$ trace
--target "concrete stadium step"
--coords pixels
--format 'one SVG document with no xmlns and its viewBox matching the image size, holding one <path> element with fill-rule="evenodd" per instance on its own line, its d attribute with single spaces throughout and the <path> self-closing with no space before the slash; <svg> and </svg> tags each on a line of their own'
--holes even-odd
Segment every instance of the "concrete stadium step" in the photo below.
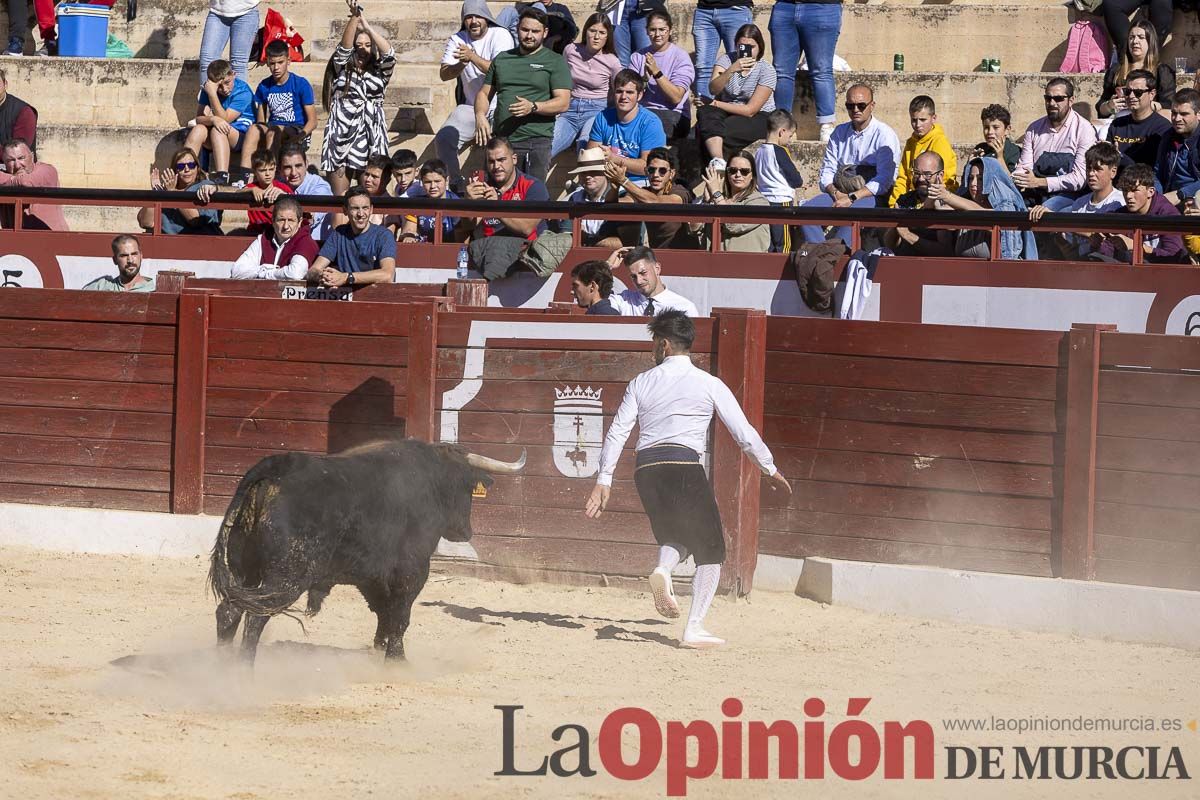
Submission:
<svg viewBox="0 0 1200 800">
<path fill-rule="evenodd" d="M 41 124 L 156 127 L 167 130 L 181 126 L 194 116 L 199 88 L 195 82 L 198 68 L 195 61 L 152 59 L 113 60 L 62 58 L 15 59 L 5 62 L 11 92 L 37 107 Z M 387 89 L 385 105 L 393 131 L 429 133 L 446 118 L 454 104 L 453 85 L 437 81 L 437 66 L 405 66 L 402 78 L 393 81 Z M 314 62 L 295 65 L 295 72 L 311 81 L 317 94 L 318 113 L 323 124 L 325 116 L 320 104 L 320 93 L 325 64 Z"/>
<path fill-rule="evenodd" d="M 1020 71 L 1055 70 L 1061 59 L 1069 26 L 1077 13 L 1053 0 L 1007 0 L 998 6 L 981 0 L 958 0 L 948 3 L 920 3 L 903 0 L 846 4 L 838 52 L 855 69 L 889 69 L 893 53 L 904 53 L 908 70 L 970 71 L 984 56 L 1000 58 L 1004 67 Z M 191 59 L 198 54 L 206 10 L 201 3 L 168 0 L 142 9 L 137 20 L 128 24 L 119 13 L 111 19 L 110 30 L 129 44 L 138 57 Z M 372 19 L 396 46 L 400 60 L 407 63 L 433 63 L 446 39 L 458 26 L 459 0 L 426 0 L 371 8 Z M 307 40 L 306 49 L 315 60 L 325 60 L 334 48 L 345 20 L 345 4 L 331 0 L 288 0 L 271 4 L 292 21 Z M 1200 44 L 1200 24 L 1194 14 L 1180 12 L 1175 19 L 1176 36 L 1165 52 L 1169 59 L 1177 55 L 1194 57 Z M 673 0 L 668 5 L 677 21 L 677 38 L 682 47 L 693 49 L 690 33 L 693 3 Z M 763 2 L 756 8 L 755 21 L 766 31 L 773 4 Z M 567 4 L 581 23 L 595 4 L 573 0 Z M 1019 21 L 1021 36 L 1012 36 L 1013 24 Z M 505 4 L 493 2 L 489 6 L 497 13 Z"/>
</svg>

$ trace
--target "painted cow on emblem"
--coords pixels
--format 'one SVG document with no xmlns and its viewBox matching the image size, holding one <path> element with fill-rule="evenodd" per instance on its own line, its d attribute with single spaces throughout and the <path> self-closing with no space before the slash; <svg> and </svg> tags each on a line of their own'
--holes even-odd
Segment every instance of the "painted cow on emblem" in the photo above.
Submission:
<svg viewBox="0 0 1200 800">
<path fill-rule="evenodd" d="M 599 458 L 603 442 L 603 417 L 601 397 L 603 389 L 583 388 L 577 385 L 573 390 L 569 386 L 564 389 L 555 388 L 553 460 L 557 469 L 566 477 L 587 478 L 597 473 L 599 466 Z"/>
</svg>

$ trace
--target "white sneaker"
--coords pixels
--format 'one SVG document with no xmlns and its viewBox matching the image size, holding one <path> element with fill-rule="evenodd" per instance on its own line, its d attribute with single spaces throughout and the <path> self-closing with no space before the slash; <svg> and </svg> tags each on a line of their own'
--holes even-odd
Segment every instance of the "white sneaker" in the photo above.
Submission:
<svg viewBox="0 0 1200 800">
<path fill-rule="evenodd" d="M 824 123 L 820 125 L 819 138 L 820 143 L 824 144 L 828 142 L 835 127 L 834 123 Z"/>
<path fill-rule="evenodd" d="M 655 569 L 649 578 L 650 585 L 656 609 L 661 616 L 673 619 L 680 617 L 680 610 L 673 591 L 672 580 L 670 572 L 664 568 L 660 567 Z"/>
<path fill-rule="evenodd" d="M 698 624 L 694 625 L 689 624 L 685 629 L 684 635 L 680 644 L 680 648 L 691 649 L 704 649 L 720 647 L 725 644 L 725 640 L 715 636 L 705 630 Z"/>
</svg>

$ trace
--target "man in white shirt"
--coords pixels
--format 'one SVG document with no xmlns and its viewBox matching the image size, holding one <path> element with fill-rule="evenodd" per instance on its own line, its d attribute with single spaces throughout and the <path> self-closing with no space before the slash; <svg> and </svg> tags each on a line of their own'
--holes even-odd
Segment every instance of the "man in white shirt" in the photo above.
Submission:
<svg viewBox="0 0 1200 800">
<path fill-rule="evenodd" d="M 900 139 L 892 128 L 872 116 L 875 106 L 872 87 L 859 83 L 851 86 L 847 91 L 845 105 L 850 121 L 837 126 L 830 137 L 823 159 L 819 177 L 820 193 L 803 204 L 808 208 L 874 208 L 881 197 L 885 207 L 897 174 L 902 153 Z M 839 190 L 834 179 L 842 167 L 852 167 L 865 182 L 863 187 L 848 193 Z M 826 240 L 820 225 L 806 225 L 801 228 L 805 241 L 812 244 Z M 850 246 L 850 226 L 840 226 L 836 235 Z"/>
<path fill-rule="evenodd" d="M 1085 214 L 1116 213 L 1125 207 L 1124 193 L 1114 185 L 1121 161 L 1121 154 L 1116 145 L 1109 142 L 1099 142 L 1088 149 L 1085 155 L 1086 165 L 1086 184 L 1091 193 L 1084 195 L 1060 213 L 1081 213 Z M 1088 235 L 1068 233 L 1051 234 L 1053 245 L 1068 259 L 1083 259 L 1099 246 L 1099 236 L 1094 243 Z M 1050 209 L 1045 205 L 1036 205 L 1030 211 L 1030 220 L 1036 224 Z"/>
<path fill-rule="evenodd" d="M 610 296 L 610 303 L 623 316 L 654 316 L 667 310 L 678 310 L 690 317 L 701 316 L 695 304 L 686 298 L 667 289 L 661 278 L 661 267 L 653 250 L 645 246 L 619 248 L 610 255 L 608 263 L 615 275 L 618 267 L 624 265 L 628 270 L 631 280 L 635 287 Z"/>
<path fill-rule="evenodd" d="M 330 184 L 318 175 L 308 171 L 307 153 L 302 143 L 294 142 L 283 147 L 280 153 L 277 177 L 292 187 L 294 194 L 298 196 L 321 196 L 333 198 Z M 313 241 L 320 242 L 328 232 L 334 215 L 323 212 L 316 212 L 305 215 Z"/>
<path fill-rule="evenodd" d="M 516 47 L 512 35 L 493 18 L 485 0 L 464 0 L 461 12 L 463 28 L 448 40 L 442 60 L 439 74 L 442 81 L 458 80 L 462 94 L 460 101 L 435 136 L 435 145 L 438 156 L 446 165 L 453 185 L 461 179 L 458 152 L 476 137 L 474 103 L 494 56 Z"/>
<path fill-rule="evenodd" d="M 689 355 L 696 331 L 690 318 L 679 310 L 661 312 L 647 325 L 653 338 L 656 367 L 635 377 L 628 386 L 603 444 L 597 483 L 586 504 L 585 514 L 597 519 L 608 504 L 616 464 L 635 422 L 639 427 L 635 484 L 660 548 L 658 565 L 649 578 L 656 608 L 663 617 L 677 618 L 680 614 L 671 583 L 671 571 L 691 553 L 694 557 L 693 597 L 681 645 L 686 648 L 718 647 L 725 642 L 703 629 L 703 621 L 716 592 L 726 551 L 723 531 L 716 501 L 702 463 L 714 410 L 739 446 L 758 464 L 774 489 L 792 492 L 789 483 L 774 465 L 772 455 L 748 420 L 730 390 L 718 378 L 694 366 Z"/>
</svg>

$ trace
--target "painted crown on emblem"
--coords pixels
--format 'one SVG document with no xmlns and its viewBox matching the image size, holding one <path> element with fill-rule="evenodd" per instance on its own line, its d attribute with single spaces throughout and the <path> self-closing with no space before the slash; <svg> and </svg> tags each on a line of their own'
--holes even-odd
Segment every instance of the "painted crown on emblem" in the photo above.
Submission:
<svg viewBox="0 0 1200 800">
<path fill-rule="evenodd" d="M 573 390 L 569 386 L 565 389 L 561 389 L 555 388 L 556 401 L 583 401 L 595 403 L 601 402 L 601 396 L 603 388 L 593 390 L 589 385 L 586 389 L 577 385 Z"/>
</svg>

